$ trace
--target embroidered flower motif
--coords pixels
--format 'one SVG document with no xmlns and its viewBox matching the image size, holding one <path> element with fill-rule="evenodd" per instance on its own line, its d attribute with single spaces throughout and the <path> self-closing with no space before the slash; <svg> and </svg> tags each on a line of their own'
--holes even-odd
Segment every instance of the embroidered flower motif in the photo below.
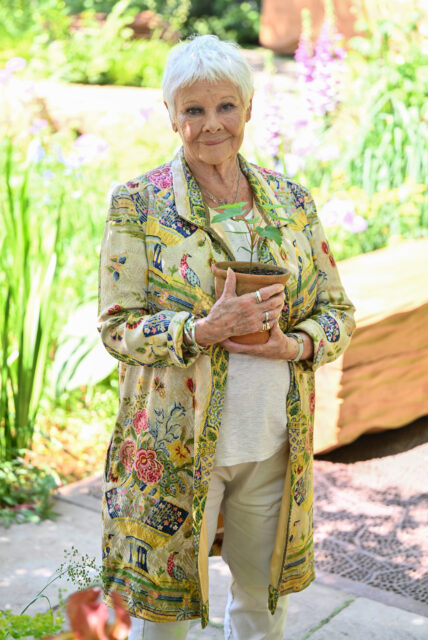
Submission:
<svg viewBox="0 0 428 640">
<path fill-rule="evenodd" d="M 163 472 L 163 465 L 157 458 L 155 451 L 150 449 L 147 450 L 141 449 L 137 451 L 134 462 L 134 467 L 138 478 L 147 485 L 158 482 L 162 478 Z"/>
<path fill-rule="evenodd" d="M 321 325 L 323 329 L 327 339 L 330 343 L 339 341 L 340 335 L 340 328 L 338 322 L 331 316 L 321 316 L 318 320 L 319 324 Z"/>
<path fill-rule="evenodd" d="M 186 386 L 190 392 L 191 394 L 195 393 L 195 389 L 196 387 L 195 383 L 193 379 L 189 377 L 186 381 Z"/>
<path fill-rule="evenodd" d="M 134 329 L 138 327 L 140 325 L 144 318 L 144 310 L 138 310 L 130 313 L 127 320 L 126 324 L 126 328 L 130 329 Z"/>
<path fill-rule="evenodd" d="M 168 300 L 168 297 L 169 295 L 167 291 L 163 291 L 159 294 L 158 299 L 161 304 L 165 304 Z"/>
<path fill-rule="evenodd" d="M 146 176 L 149 181 L 160 189 L 167 189 L 172 187 L 172 174 L 169 165 L 161 168 L 157 169 L 146 174 Z"/>
<path fill-rule="evenodd" d="M 321 244 L 321 248 L 324 253 L 327 254 L 329 253 L 329 248 L 327 242 L 323 241 Z"/>
<path fill-rule="evenodd" d="M 189 376 L 186 381 L 186 386 L 192 396 L 192 400 L 193 408 L 194 410 L 196 407 L 196 400 L 195 395 L 196 389 L 196 385 L 195 381 L 191 378 Z"/>
<path fill-rule="evenodd" d="M 154 391 L 158 392 L 163 399 L 166 395 L 165 387 L 165 383 L 162 382 L 159 377 L 155 377 L 152 383 L 152 387 Z"/>
<path fill-rule="evenodd" d="M 189 458 L 191 454 L 190 448 L 188 446 L 181 443 L 176 443 L 172 448 L 172 452 L 171 459 L 173 462 L 180 463 Z"/>
<path fill-rule="evenodd" d="M 313 414 L 315 410 L 315 391 L 312 391 L 312 392 L 309 397 L 309 405 L 310 413 Z"/>
<path fill-rule="evenodd" d="M 108 307 L 107 314 L 109 315 L 113 315 L 123 310 L 123 309 L 121 306 L 121 305 L 116 304 L 109 308 Z"/>
<path fill-rule="evenodd" d="M 336 265 L 335 261 L 332 255 L 329 255 L 329 259 L 332 266 L 335 267 Z"/>
<path fill-rule="evenodd" d="M 136 448 L 135 442 L 127 438 L 122 445 L 119 454 L 119 458 L 121 462 L 124 466 L 128 474 L 131 471 L 133 464 L 135 456 Z"/>
<path fill-rule="evenodd" d="M 287 255 L 284 249 L 281 247 L 279 251 L 281 259 L 285 261 L 287 261 Z"/>
<path fill-rule="evenodd" d="M 148 427 L 147 409 L 143 409 L 138 411 L 137 411 L 134 417 L 133 423 L 135 430 L 138 435 L 142 431 L 146 431 Z"/>
</svg>

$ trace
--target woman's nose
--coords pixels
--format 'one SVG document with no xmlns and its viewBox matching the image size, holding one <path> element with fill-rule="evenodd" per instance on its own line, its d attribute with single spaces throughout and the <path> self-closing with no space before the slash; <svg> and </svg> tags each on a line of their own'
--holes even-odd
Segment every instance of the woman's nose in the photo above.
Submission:
<svg viewBox="0 0 428 640">
<path fill-rule="evenodd" d="M 205 131 L 214 132 L 222 129 L 222 125 L 218 117 L 217 113 L 213 110 L 214 111 L 207 111 L 205 121 L 203 127 Z"/>
</svg>

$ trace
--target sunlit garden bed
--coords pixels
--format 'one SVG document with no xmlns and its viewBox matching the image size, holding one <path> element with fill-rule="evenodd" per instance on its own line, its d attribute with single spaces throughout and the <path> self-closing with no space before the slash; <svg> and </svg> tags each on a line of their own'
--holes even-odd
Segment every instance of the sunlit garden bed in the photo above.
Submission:
<svg viewBox="0 0 428 640">
<path fill-rule="evenodd" d="M 0 495 L 0 505 L 5 521 L 38 517 L 25 492 L 7 490 L 7 486 L 18 486 L 19 464 L 10 466 L 15 458 L 36 465 L 29 476 L 49 493 L 54 485 L 35 469 L 46 466 L 56 483 L 72 481 L 102 469 L 104 453 L 117 409 L 117 384 L 112 362 L 103 370 L 88 364 L 98 339 L 95 329 L 99 247 L 106 213 L 106 197 L 112 183 L 127 180 L 152 167 L 170 159 L 178 143 L 171 132 L 158 90 L 132 89 L 137 104 L 121 118 L 119 110 L 109 100 L 84 101 L 90 90 L 94 96 L 98 89 L 70 85 L 54 99 L 44 85 L 33 84 L 25 58 L 14 55 L 0 71 L 2 105 L 0 112 L 2 181 L 0 185 L 1 224 L 0 328 L 3 344 L 0 426 L 0 470 L 9 464 L 6 487 Z M 423 89 L 427 85 L 428 39 L 417 17 L 410 16 L 408 24 L 384 23 L 344 49 L 331 22 L 326 25 L 314 49 L 308 24 L 297 53 L 295 92 L 282 89 L 268 63 L 263 82 L 259 83 L 254 115 L 244 152 L 248 159 L 284 172 L 311 188 L 336 259 L 342 259 L 426 235 L 428 224 L 428 208 L 426 192 L 428 111 Z M 69 318 L 80 311 L 85 314 L 87 331 L 77 336 L 68 328 Z M 131 91 L 114 87 L 115 96 Z M 49 508 L 41 505 L 39 516 L 47 515 Z"/>
</svg>

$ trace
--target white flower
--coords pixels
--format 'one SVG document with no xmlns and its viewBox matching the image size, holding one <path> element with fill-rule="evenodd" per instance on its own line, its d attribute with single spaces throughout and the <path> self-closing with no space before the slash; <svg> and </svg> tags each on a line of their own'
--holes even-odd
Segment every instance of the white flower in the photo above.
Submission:
<svg viewBox="0 0 428 640">
<path fill-rule="evenodd" d="M 305 165 L 305 161 L 302 157 L 292 153 L 284 154 L 284 160 L 286 168 L 287 176 L 294 177 L 299 171 L 304 169 Z"/>
</svg>

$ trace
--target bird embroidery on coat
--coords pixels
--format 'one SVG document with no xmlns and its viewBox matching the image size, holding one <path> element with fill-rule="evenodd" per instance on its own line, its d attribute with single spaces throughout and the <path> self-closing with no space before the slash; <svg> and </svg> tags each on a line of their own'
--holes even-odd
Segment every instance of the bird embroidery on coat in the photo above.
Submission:
<svg viewBox="0 0 428 640">
<path fill-rule="evenodd" d="M 180 272 L 183 278 L 192 286 L 200 286 L 200 282 L 199 278 L 193 269 L 188 265 L 187 260 L 188 257 L 192 257 L 190 254 L 184 253 L 181 259 L 180 268 Z"/>
<path fill-rule="evenodd" d="M 175 565 L 174 557 L 177 552 L 172 552 L 169 556 L 167 564 L 167 571 L 170 577 L 174 577 L 177 581 L 181 581 L 187 579 L 185 571 L 179 566 Z"/>
</svg>

